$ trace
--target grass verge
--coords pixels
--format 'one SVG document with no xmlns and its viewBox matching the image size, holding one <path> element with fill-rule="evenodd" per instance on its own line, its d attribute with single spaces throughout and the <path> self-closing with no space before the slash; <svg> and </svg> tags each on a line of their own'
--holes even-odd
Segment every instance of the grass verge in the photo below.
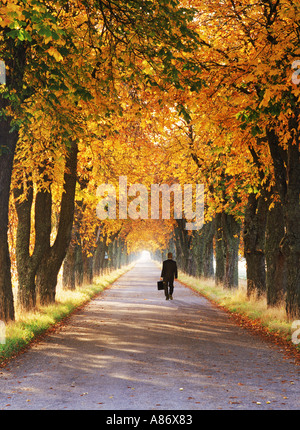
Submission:
<svg viewBox="0 0 300 430">
<path fill-rule="evenodd" d="M 57 289 L 56 300 L 55 304 L 44 306 L 37 306 L 34 311 L 28 312 L 16 313 L 15 321 L 7 323 L 5 327 L 5 343 L 0 345 L 0 364 L 4 364 L 8 360 L 16 355 L 25 348 L 33 341 L 60 322 L 74 311 L 90 301 L 93 298 L 107 288 L 123 274 L 132 268 L 132 264 L 97 278 L 92 284 L 76 288 L 74 291 L 64 290 L 60 288 Z"/>
<path fill-rule="evenodd" d="M 284 305 L 273 308 L 267 306 L 266 298 L 264 297 L 258 299 L 254 297 L 250 298 L 247 297 L 246 287 L 243 285 L 236 289 L 227 289 L 222 286 L 215 286 L 214 280 L 206 279 L 200 279 L 184 274 L 180 274 L 179 281 L 205 297 L 237 318 L 239 323 L 259 333 L 272 338 L 278 343 L 284 344 L 287 350 L 295 350 L 296 354 L 300 353 L 300 344 L 297 345 L 291 342 L 292 332 L 291 328 L 292 322 L 287 319 Z"/>
</svg>

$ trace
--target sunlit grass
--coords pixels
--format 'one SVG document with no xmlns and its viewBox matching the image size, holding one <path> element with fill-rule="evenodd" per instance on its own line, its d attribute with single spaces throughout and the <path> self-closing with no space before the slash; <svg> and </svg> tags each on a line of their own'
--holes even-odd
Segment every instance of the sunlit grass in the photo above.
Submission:
<svg viewBox="0 0 300 430">
<path fill-rule="evenodd" d="M 93 284 L 81 286 L 72 291 L 68 290 L 64 290 L 59 286 L 57 290 L 55 303 L 47 306 L 37 306 L 35 310 L 30 312 L 21 312 L 16 309 L 16 316 L 15 321 L 6 324 L 5 331 L 5 344 L 0 344 L 0 363 L 18 353 L 21 349 L 25 347 L 35 338 L 53 326 L 67 316 L 77 308 L 83 305 L 89 301 L 96 295 L 108 287 L 124 273 L 130 269 L 132 265 L 113 271 L 94 280 Z"/>
</svg>

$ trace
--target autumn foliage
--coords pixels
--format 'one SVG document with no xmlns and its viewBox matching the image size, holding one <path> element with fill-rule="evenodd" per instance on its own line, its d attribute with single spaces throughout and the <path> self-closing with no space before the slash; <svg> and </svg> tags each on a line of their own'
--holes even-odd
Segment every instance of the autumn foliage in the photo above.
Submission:
<svg viewBox="0 0 300 430">
<path fill-rule="evenodd" d="M 269 307 L 285 301 L 288 317 L 295 318 L 300 316 L 300 232 L 299 85 L 296 59 L 300 59 L 298 25 L 300 12 L 298 3 L 285 0 L 249 2 L 244 0 L 138 1 L 76 1 L 3 0 L 0 9 L 0 59 L 6 64 L 6 84 L 0 86 L 0 320 L 14 319 L 15 306 L 30 310 L 38 302 L 45 304 L 54 302 L 58 273 L 62 268 L 65 288 L 73 288 L 85 281 L 90 281 L 105 268 L 119 267 L 146 248 L 157 258 L 170 249 L 175 253 L 180 269 L 195 276 L 214 277 L 217 283 L 231 289 L 238 285 L 238 258 L 244 255 L 247 265 L 247 295 L 267 295 Z M 129 185 L 142 183 L 149 191 L 152 184 L 205 184 L 205 223 L 201 230 L 185 230 L 186 219 L 148 219 L 99 219 L 96 214 L 98 185 L 110 183 L 118 190 L 120 176 L 126 176 Z M 13 285 L 17 285 L 17 294 L 13 295 Z"/>
</svg>

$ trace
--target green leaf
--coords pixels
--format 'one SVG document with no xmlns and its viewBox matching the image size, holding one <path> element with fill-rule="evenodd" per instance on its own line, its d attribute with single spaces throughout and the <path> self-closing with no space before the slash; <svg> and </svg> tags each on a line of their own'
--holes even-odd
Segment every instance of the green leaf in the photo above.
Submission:
<svg viewBox="0 0 300 430">
<path fill-rule="evenodd" d="M 254 136 L 254 137 L 259 134 L 262 134 L 262 130 L 258 127 L 260 126 L 254 125 L 256 126 L 252 127 L 251 132 L 252 136 Z"/>
<path fill-rule="evenodd" d="M 188 124 L 191 120 L 191 117 L 186 108 L 181 104 L 180 103 L 177 107 L 177 110 L 180 117 L 181 115 Z"/>
</svg>

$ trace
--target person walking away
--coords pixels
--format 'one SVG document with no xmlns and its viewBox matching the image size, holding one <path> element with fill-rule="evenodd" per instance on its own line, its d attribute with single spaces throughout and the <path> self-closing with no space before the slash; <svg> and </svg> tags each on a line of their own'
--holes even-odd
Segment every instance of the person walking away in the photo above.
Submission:
<svg viewBox="0 0 300 430">
<path fill-rule="evenodd" d="M 168 259 L 164 261 L 163 260 L 163 264 L 161 274 L 161 280 L 163 280 L 166 299 L 166 300 L 173 299 L 174 283 L 174 279 L 177 279 L 178 275 L 177 270 L 177 265 L 176 261 L 173 260 L 173 256 L 171 252 L 169 252 L 168 255 Z"/>
</svg>

